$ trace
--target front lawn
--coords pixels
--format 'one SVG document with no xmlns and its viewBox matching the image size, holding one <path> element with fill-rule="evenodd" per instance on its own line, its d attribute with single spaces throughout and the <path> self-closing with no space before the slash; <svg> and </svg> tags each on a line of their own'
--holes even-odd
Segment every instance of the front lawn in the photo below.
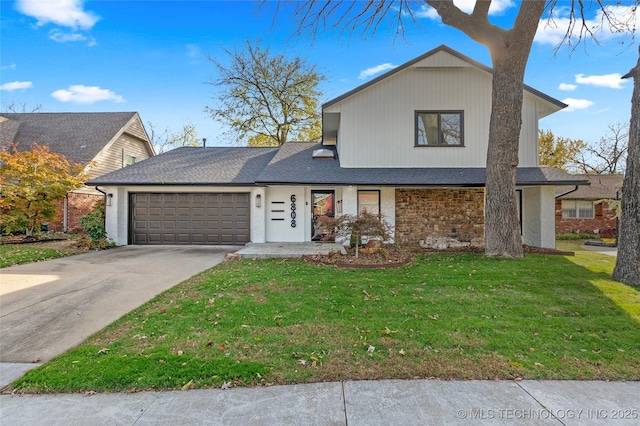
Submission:
<svg viewBox="0 0 640 426">
<path fill-rule="evenodd" d="M 278 384 L 360 379 L 405 378 L 479 379 L 573 379 L 640 380 L 640 291 L 609 280 L 615 258 L 578 250 L 576 256 L 530 255 L 518 260 L 491 259 L 479 254 L 428 254 L 419 256 L 414 263 L 395 269 L 338 269 L 292 260 L 242 261 L 221 265 L 183 282 L 101 331 L 80 346 L 31 371 L 14 385 L 18 391 L 36 392 L 114 391 L 219 386 L 226 382 L 235 385 Z M 576 249 L 568 243 L 562 249 Z"/>
<path fill-rule="evenodd" d="M 4 268 L 13 265 L 63 257 L 68 255 L 67 253 L 58 249 L 32 245 L 22 244 L 7 244 L 5 245 L 0 245 L 0 268 Z"/>
</svg>

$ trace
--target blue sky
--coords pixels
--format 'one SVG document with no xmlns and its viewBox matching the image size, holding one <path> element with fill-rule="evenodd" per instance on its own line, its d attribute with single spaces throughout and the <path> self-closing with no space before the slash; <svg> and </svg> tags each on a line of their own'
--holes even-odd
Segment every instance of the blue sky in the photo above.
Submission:
<svg viewBox="0 0 640 426">
<path fill-rule="evenodd" d="M 274 19 L 274 4 L 260 8 L 250 1 L 164 1 L 0 0 L 0 95 L 3 107 L 11 103 L 42 106 L 44 112 L 138 111 L 145 124 L 152 122 L 158 130 L 177 130 L 186 122 L 195 124 L 199 138 L 207 137 L 207 145 L 229 145 L 229 141 L 221 137 L 224 129 L 205 114 L 205 107 L 214 105 L 215 87 L 204 83 L 215 77 L 215 70 L 207 55 L 226 61 L 223 49 L 242 49 L 245 39 L 262 41 L 261 45 L 290 56 L 301 56 L 320 67 L 329 78 L 323 85 L 323 103 L 390 69 L 443 44 L 490 66 L 488 51 L 458 31 L 444 25 L 427 6 L 416 10 L 416 22 L 407 21 L 404 39 L 394 37 L 394 32 L 383 24 L 374 36 L 349 35 L 334 31 L 324 31 L 313 37 L 309 35 L 295 36 L 296 25 L 286 8 Z M 638 47 L 629 37 L 614 35 L 605 27 L 599 34 L 600 45 L 588 42 L 572 52 L 566 47 L 555 53 L 558 37 L 565 33 L 568 1 L 559 1 L 554 29 L 541 22 L 531 53 L 525 83 L 569 104 L 569 108 L 541 121 L 540 127 L 561 136 L 595 142 L 606 133 L 608 124 L 629 121 L 632 81 L 619 79 L 636 64 Z M 519 2 L 510 0 L 493 0 L 492 21 L 501 26 L 512 21 Z M 455 3 L 465 10 L 471 10 L 475 0 L 460 0 Z M 601 22 L 595 9 L 586 13 L 595 26 Z M 629 0 L 614 11 L 620 15 Z"/>
</svg>

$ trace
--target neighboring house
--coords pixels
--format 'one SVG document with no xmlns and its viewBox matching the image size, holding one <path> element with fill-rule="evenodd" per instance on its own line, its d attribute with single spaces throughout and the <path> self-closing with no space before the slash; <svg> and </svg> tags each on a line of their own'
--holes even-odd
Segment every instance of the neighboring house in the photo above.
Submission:
<svg viewBox="0 0 640 426">
<path fill-rule="evenodd" d="M 427 237 L 449 236 L 465 241 L 484 237 L 484 193 L 491 98 L 492 73 L 491 69 L 445 46 L 441 46 L 323 105 L 323 141 L 319 143 L 288 142 L 279 148 L 180 148 L 90 181 L 112 196 L 106 219 L 108 235 L 118 244 L 231 244 L 312 241 L 323 216 L 355 214 L 363 210 L 380 214 L 395 230 L 393 238 L 396 242 L 416 242 Z M 555 186 L 587 184 L 585 180 L 551 168 L 538 166 L 538 120 L 567 106 L 527 86 L 524 90 L 523 121 L 519 153 L 520 165 L 517 171 L 517 196 L 523 243 L 541 247 L 555 247 Z"/>
<path fill-rule="evenodd" d="M 138 112 L 112 112 L 110 113 L 0 113 L 0 149 L 9 150 L 14 142 L 20 150 L 29 150 L 34 143 L 48 147 L 51 151 L 65 156 L 69 161 L 87 166 L 89 179 L 93 179 L 155 155 Z M 69 232 L 78 232 L 82 230 L 79 224 L 79 219 L 91 211 L 97 202 L 104 199 L 104 194 L 92 188 L 84 187 L 67 194 L 60 204 L 57 219 L 49 224 L 49 230 Z"/>
<path fill-rule="evenodd" d="M 591 182 L 589 186 L 569 187 L 565 186 L 556 188 L 556 234 L 579 233 L 592 233 L 597 234 L 603 231 L 616 229 L 616 209 L 611 207 L 608 202 L 596 203 L 597 201 L 607 199 L 620 199 L 624 175 L 618 174 L 609 175 L 580 175 L 578 176 Z"/>
</svg>

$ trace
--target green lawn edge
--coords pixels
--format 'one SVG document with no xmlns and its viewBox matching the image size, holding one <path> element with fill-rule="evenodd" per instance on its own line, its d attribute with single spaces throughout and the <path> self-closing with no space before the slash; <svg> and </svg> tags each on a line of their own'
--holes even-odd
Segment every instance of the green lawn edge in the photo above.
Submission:
<svg viewBox="0 0 640 426">
<path fill-rule="evenodd" d="M 406 378 L 475 379 L 545 379 L 640 380 L 640 291 L 610 279 L 616 258 L 582 250 L 577 242 L 560 242 L 559 249 L 575 251 L 575 256 L 529 255 L 522 259 L 492 259 L 479 254 L 429 254 L 418 256 L 414 263 L 395 269 L 343 269 L 314 265 L 298 260 L 245 260 L 217 266 L 181 283 L 105 328 L 77 347 L 26 374 L 9 389 L 21 392 L 106 392 L 218 387 L 226 383 L 237 386 L 304 383 L 341 380 Z"/>
</svg>

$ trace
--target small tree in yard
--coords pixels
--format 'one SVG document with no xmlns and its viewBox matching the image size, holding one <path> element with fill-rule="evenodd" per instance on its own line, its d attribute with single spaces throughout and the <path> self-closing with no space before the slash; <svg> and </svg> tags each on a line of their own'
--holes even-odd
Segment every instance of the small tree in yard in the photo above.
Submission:
<svg viewBox="0 0 640 426">
<path fill-rule="evenodd" d="M 351 215 L 347 214 L 334 219 L 326 224 L 327 229 L 334 229 L 334 237 L 352 238 L 350 239 L 355 242 L 356 253 L 355 256 L 359 257 L 359 247 L 364 236 L 370 239 L 378 239 L 384 241 L 389 239 L 391 235 L 391 227 L 385 220 L 376 215 L 369 213 L 365 210 L 358 215 Z"/>
<path fill-rule="evenodd" d="M 32 237 L 34 232 L 42 223 L 55 219 L 57 211 L 56 201 L 61 199 L 70 191 L 81 186 L 86 178 L 82 165 L 71 163 L 62 155 L 50 152 L 48 147 L 34 144 L 31 150 L 19 152 L 15 143 L 9 152 L 5 151 L 0 152 L 0 224 L 9 232 L 24 231 L 27 237 Z"/>
</svg>

